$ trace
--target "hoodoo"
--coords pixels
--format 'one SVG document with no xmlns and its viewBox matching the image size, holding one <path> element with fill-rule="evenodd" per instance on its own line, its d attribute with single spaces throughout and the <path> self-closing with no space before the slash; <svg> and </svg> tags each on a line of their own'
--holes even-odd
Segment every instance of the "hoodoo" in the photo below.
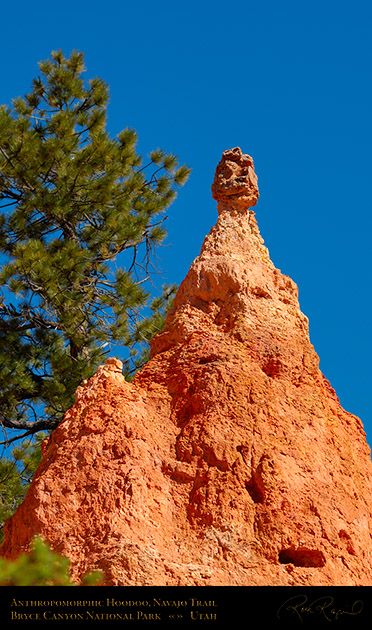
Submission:
<svg viewBox="0 0 372 630">
<path fill-rule="evenodd" d="M 34 535 L 41 534 L 52 547 L 70 559 L 73 579 L 78 580 L 87 570 L 102 569 L 109 585 L 372 585 L 372 461 L 361 421 L 342 408 L 334 390 L 319 369 L 318 357 L 310 342 L 307 317 L 299 309 L 297 285 L 273 266 L 251 209 L 259 195 L 252 159 L 238 148 L 223 152 L 211 190 L 218 204 L 219 217 L 181 285 L 163 331 L 153 339 L 150 360 L 129 384 L 123 379 L 120 361 L 112 358 L 76 391 L 76 402 L 43 447 L 43 458 L 23 503 L 6 525 L 1 555 L 11 558 L 28 549 Z"/>
</svg>

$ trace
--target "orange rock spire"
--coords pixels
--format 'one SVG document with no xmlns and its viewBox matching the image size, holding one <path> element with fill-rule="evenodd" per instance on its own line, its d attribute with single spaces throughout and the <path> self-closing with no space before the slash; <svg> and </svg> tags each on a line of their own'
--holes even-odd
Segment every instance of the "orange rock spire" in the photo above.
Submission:
<svg viewBox="0 0 372 630">
<path fill-rule="evenodd" d="M 42 534 L 52 547 L 70 558 L 74 580 L 90 569 L 104 569 L 108 585 L 372 585 L 372 463 L 361 420 L 343 410 L 334 391 L 319 369 L 318 358 L 309 340 L 308 319 L 300 311 L 296 284 L 274 267 L 259 232 L 252 208 L 259 196 L 252 159 L 237 148 L 223 153 L 212 188 L 220 215 L 181 285 L 163 331 L 153 339 L 151 359 L 129 384 L 123 379 L 120 362 L 111 358 L 76 393 L 76 403 L 44 446 L 43 458 L 23 504 L 6 524 L 2 555 L 12 557 L 27 549 L 34 534 Z"/>
</svg>

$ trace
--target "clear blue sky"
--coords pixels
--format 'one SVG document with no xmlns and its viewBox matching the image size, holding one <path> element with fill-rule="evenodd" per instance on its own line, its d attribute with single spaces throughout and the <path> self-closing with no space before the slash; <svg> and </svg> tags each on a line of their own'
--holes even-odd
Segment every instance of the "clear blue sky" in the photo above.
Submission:
<svg viewBox="0 0 372 630">
<path fill-rule="evenodd" d="M 218 215 L 209 191 L 216 165 L 223 150 L 237 146 L 254 157 L 261 195 L 256 211 L 260 229 L 274 264 L 299 285 L 301 308 L 309 318 L 311 340 L 320 357 L 320 367 L 333 386 L 345 408 L 361 417 L 372 445 L 371 378 L 371 173 L 372 169 L 371 88 L 371 45 L 372 5 L 368 0 L 254 1 L 189 0 L 184 2 L 67 0 L 60 4 L 42 0 L 36 2 L 3 3 L 2 14 L 0 103 L 10 103 L 11 98 L 28 91 L 39 60 L 47 58 L 52 50 L 62 48 L 67 55 L 74 49 L 84 51 L 89 77 L 100 76 L 110 84 L 109 130 L 113 135 L 129 125 L 139 133 L 138 151 L 144 155 L 159 146 L 176 154 L 193 169 L 192 176 L 171 208 L 168 223 L 169 247 L 160 252 L 166 281 L 180 283 Z"/>
</svg>

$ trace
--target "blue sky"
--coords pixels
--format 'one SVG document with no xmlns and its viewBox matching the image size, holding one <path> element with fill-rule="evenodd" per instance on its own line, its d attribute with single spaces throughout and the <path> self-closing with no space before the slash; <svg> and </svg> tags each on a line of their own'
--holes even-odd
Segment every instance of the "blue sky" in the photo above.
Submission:
<svg viewBox="0 0 372 630">
<path fill-rule="evenodd" d="M 370 358 L 372 351 L 370 330 L 371 294 L 371 93 L 371 36 L 372 4 L 367 1 L 292 1 L 238 0 L 232 3 L 207 0 L 149 2 L 65 0 L 62 4 L 39 0 L 38 4 L 22 1 L 2 5 L 1 72 L 0 103 L 10 103 L 11 98 L 28 91 L 33 77 L 38 74 L 37 63 L 59 47 L 68 55 L 73 49 L 84 51 L 88 77 L 101 76 L 110 86 L 109 129 L 113 136 L 128 125 L 139 132 L 138 152 L 145 155 L 158 146 L 174 153 L 194 170 L 169 212 L 167 247 L 160 251 L 165 281 L 180 284 L 218 213 L 209 191 L 215 168 L 223 150 L 237 146 L 254 157 L 261 197 L 256 209 L 258 223 L 274 264 L 298 284 L 301 309 L 310 319 L 310 338 L 320 358 L 320 367 L 336 391 L 344 408 L 361 417 L 372 445 L 371 381 Z"/>
</svg>

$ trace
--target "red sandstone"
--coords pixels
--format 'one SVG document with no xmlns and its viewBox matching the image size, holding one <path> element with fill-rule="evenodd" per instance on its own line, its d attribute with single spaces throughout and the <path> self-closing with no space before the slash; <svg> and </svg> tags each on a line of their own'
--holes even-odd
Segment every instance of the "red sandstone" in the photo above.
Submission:
<svg viewBox="0 0 372 630">
<path fill-rule="evenodd" d="M 5 540 L 0 553 L 10 558 L 28 549 L 33 536 L 40 533 L 54 549 L 71 558 L 72 577 L 77 580 L 86 570 L 103 569 L 109 585 L 372 585 L 372 465 L 361 420 L 342 409 L 335 392 L 320 371 L 318 358 L 309 340 L 308 321 L 299 309 L 297 285 L 274 267 L 259 232 L 252 207 L 259 196 L 252 158 L 235 149 L 223 153 L 212 189 L 218 204 L 219 217 L 179 290 L 163 331 L 152 342 L 151 359 L 130 384 L 123 379 L 120 360 L 112 359 L 76 391 L 76 403 L 43 447 L 43 458 L 25 500 L 5 526 Z"/>
</svg>

